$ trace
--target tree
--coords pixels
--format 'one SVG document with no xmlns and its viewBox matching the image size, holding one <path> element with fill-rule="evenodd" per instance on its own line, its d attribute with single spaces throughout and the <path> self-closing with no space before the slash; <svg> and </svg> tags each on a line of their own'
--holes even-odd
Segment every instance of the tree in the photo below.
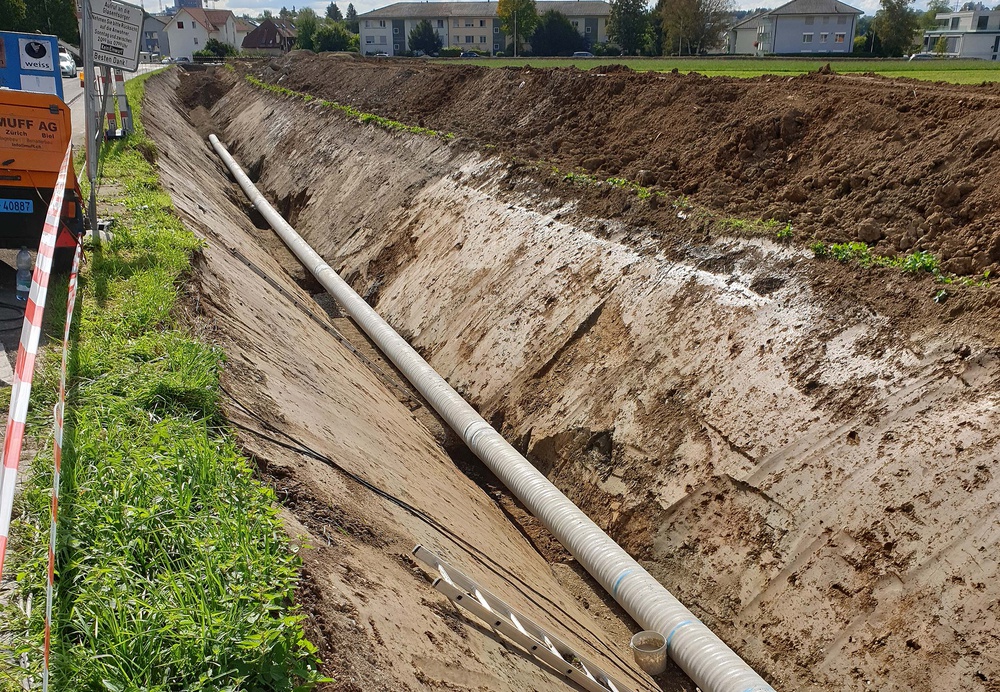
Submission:
<svg viewBox="0 0 1000 692">
<path fill-rule="evenodd" d="M 215 38 L 209 38 L 206 42 L 203 49 L 194 54 L 206 57 L 213 57 L 223 58 L 229 56 L 234 56 L 238 54 L 237 49 L 232 45 L 221 42 Z"/>
<path fill-rule="evenodd" d="M 499 0 L 497 7 L 497 13 L 500 19 L 501 31 L 512 39 L 515 49 L 520 49 L 526 38 L 532 35 L 538 23 L 538 17 L 534 0 Z"/>
<path fill-rule="evenodd" d="M 421 51 L 429 56 L 438 53 L 441 49 L 443 44 L 441 39 L 427 19 L 423 19 L 412 29 L 408 36 L 408 42 L 410 50 L 415 51 Z"/>
<path fill-rule="evenodd" d="M 335 2 L 331 2 L 328 6 L 326 10 L 326 18 L 336 21 L 343 21 L 343 15 Z"/>
<path fill-rule="evenodd" d="M 921 15 L 920 22 L 920 28 L 924 30 L 932 30 L 938 28 L 938 23 L 936 18 L 936 14 L 950 12 L 951 8 L 947 0 L 930 0 L 927 10 Z"/>
<path fill-rule="evenodd" d="M 731 0 L 659 0 L 656 9 L 656 16 L 660 20 L 664 37 L 664 53 L 697 55 L 703 51 L 721 45 L 725 30 L 729 24 L 729 19 L 732 9 Z"/>
<path fill-rule="evenodd" d="M 347 30 L 355 34 L 359 34 L 359 23 L 357 18 L 358 14 L 353 5 L 353 3 L 349 3 L 345 17 Z"/>
<path fill-rule="evenodd" d="M 530 38 L 530 42 L 533 55 L 540 56 L 570 56 L 574 51 L 582 50 L 586 47 L 584 39 L 566 16 L 554 10 L 549 10 L 541 15 L 537 25 Z"/>
<path fill-rule="evenodd" d="M 914 0 L 880 0 L 881 8 L 876 14 L 872 24 L 872 29 L 880 40 L 882 49 L 881 53 L 886 56 L 900 56 L 911 51 L 919 25 L 918 14 L 909 8 Z"/>
<path fill-rule="evenodd" d="M 624 54 L 631 55 L 635 54 L 646 45 L 649 26 L 649 18 L 645 0 L 612 0 L 608 28 L 609 38 L 620 46 Z"/>
<path fill-rule="evenodd" d="M 351 49 L 353 42 L 353 37 L 341 23 L 328 21 L 319 25 L 314 34 L 314 48 L 317 52 L 328 51 L 346 51 Z"/>
<path fill-rule="evenodd" d="M 24 17 L 26 13 L 26 8 L 23 0 L 0 0 L 0 30 L 7 31 L 13 31 Z"/>
<path fill-rule="evenodd" d="M 314 10 L 305 7 L 300 13 L 295 23 L 296 33 L 296 47 L 304 49 L 316 50 L 315 41 L 315 35 L 319 27 L 320 22 Z"/>
<path fill-rule="evenodd" d="M 74 0 L 20 0 L 24 10 L 20 20 L 14 23 L 15 30 L 29 33 L 39 31 L 43 33 L 55 35 L 70 43 L 79 45 L 79 25 L 75 15 L 75 5 Z M 7 2 L 0 0 L 0 9 L 6 9 Z M 14 0 L 13 11 L 17 12 L 18 1 Z M 0 23 L 5 23 L 8 15 L 4 11 L 4 19 L 0 19 Z"/>
</svg>

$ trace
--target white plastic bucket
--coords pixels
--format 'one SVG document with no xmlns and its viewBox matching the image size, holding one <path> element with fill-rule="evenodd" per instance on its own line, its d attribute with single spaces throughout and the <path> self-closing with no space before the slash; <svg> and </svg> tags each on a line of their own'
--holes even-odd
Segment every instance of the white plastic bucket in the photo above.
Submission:
<svg viewBox="0 0 1000 692">
<path fill-rule="evenodd" d="M 665 671 L 667 662 L 666 641 L 663 635 L 654 631 L 642 631 L 632 637 L 630 644 L 636 664 L 644 671 L 653 676 L 661 674 Z"/>
</svg>

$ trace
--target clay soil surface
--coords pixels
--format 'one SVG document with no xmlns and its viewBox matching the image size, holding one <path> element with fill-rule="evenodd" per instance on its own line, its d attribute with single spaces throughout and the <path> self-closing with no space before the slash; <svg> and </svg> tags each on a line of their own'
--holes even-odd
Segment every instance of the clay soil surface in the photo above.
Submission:
<svg viewBox="0 0 1000 692">
<path fill-rule="evenodd" d="M 807 243 L 864 240 L 878 253 L 933 252 L 949 273 L 979 277 L 1000 267 L 1000 90 L 826 74 L 745 80 L 633 73 L 625 69 L 496 69 L 299 54 L 229 70 L 178 72 L 150 83 L 147 108 L 164 178 L 183 217 L 209 240 L 196 282 L 205 315 L 230 355 L 233 421 L 253 429 L 242 437 L 288 508 L 290 529 L 308 544 L 306 600 L 325 656 L 342 689 L 559 689 L 485 632 L 448 616 L 405 556 L 409 541 L 431 542 L 515 600 L 530 582 L 526 608 L 551 614 L 610 665 L 644 685 L 627 660 L 625 641 L 635 625 L 606 605 L 569 556 L 453 440 L 328 302 L 233 190 L 203 140 L 217 132 L 267 196 L 328 261 L 526 456 L 780 690 L 1000 690 L 998 513 L 1000 433 L 1000 289 L 949 284 L 943 303 L 934 277 L 815 260 Z M 340 112 L 249 86 L 242 69 L 274 84 L 456 136 L 448 139 L 362 125 Z M 305 445 L 460 529 L 460 540 L 370 496 L 300 449 Z M 320 317 L 325 314 L 363 360 L 225 249 L 235 247 Z M 778 243 L 773 231 L 739 222 L 762 219 L 791 224 L 793 238 Z M 664 690 L 692 690 L 676 673 L 656 681 Z M 594 180 L 635 182 L 652 194 Z"/>
<path fill-rule="evenodd" d="M 605 66 L 584 73 L 577 70 L 424 65 L 418 61 L 355 62 L 324 55 L 275 62 L 258 73 L 282 86 L 468 138 L 476 147 L 493 147 L 527 162 L 609 178 L 620 177 L 667 192 L 671 201 L 682 195 L 723 218 L 790 220 L 797 240 L 871 241 L 882 254 L 923 249 L 939 254 L 949 270 L 962 274 L 998 272 L 1000 247 L 1000 86 L 969 87 L 900 79 L 823 74 L 745 79 L 633 72 L 625 67 Z M 628 211 L 627 201 L 613 197 L 587 208 L 597 215 L 614 217 Z M 644 211 L 642 220 L 652 222 L 672 213 L 668 204 L 663 211 Z"/>
</svg>

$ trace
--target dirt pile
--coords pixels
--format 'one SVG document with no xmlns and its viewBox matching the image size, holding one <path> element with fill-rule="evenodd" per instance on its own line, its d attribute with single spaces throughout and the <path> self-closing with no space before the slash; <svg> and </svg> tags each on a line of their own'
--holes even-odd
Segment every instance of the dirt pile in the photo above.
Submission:
<svg viewBox="0 0 1000 692">
<path fill-rule="evenodd" d="M 944 259 L 946 269 L 961 274 L 996 272 L 1000 255 L 1000 87 L 969 87 L 895 79 L 814 74 L 793 78 L 766 77 L 744 80 L 673 74 L 634 73 L 625 68 L 547 69 L 428 65 L 418 61 L 351 61 L 331 56 L 302 54 L 257 68 L 258 76 L 294 89 L 458 135 L 522 159 L 607 178 L 619 177 L 690 200 L 724 217 L 775 219 L 792 222 L 797 240 L 865 241 L 884 253 L 929 250 Z M 654 226 L 671 216 L 670 204 L 636 210 L 615 199 L 589 209 L 606 217 L 629 215 Z"/>
</svg>

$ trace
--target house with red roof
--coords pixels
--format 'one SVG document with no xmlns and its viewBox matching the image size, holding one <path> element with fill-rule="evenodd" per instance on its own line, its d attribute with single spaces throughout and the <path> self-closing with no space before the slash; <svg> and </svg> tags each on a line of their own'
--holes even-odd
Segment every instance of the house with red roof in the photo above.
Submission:
<svg viewBox="0 0 1000 692">
<path fill-rule="evenodd" d="M 266 18 L 243 40 L 242 50 L 272 54 L 281 54 L 289 51 L 294 47 L 297 35 L 297 31 L 293 23 L 289 20 Z"/>
</svg>

